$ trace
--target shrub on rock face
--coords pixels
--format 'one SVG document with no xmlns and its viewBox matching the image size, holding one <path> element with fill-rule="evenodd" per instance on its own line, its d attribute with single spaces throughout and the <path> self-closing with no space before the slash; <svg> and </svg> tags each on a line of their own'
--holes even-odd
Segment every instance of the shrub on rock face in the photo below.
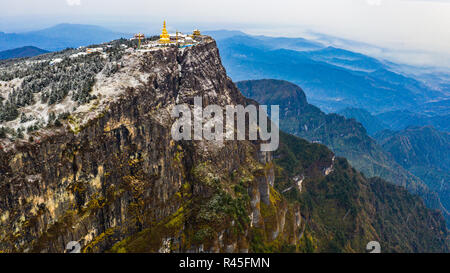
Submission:
<svg viewBox="0 0 450 273">
<path fill-rule="evenodd" d="M 6 138 L 6 129 L 4 127 L 0 127 L 0 138 Z"/>
<path fill-rule="evenodd" d="M 24 136 L 23 132 L 24 130 L 22 127 L 17 129 L 17 135 L 16 133 L 17 137 L 18 138 L 22 139 Z"/>
<path fill-rule="evenodd" d="M 13 104 L 8 101 L 4 103 L 6 104 L 0 104 L 0 122 L 6 121 L 10 121 L 15 119 L 18 117 L 19 113 L 16 105 Z"/>
</svg>

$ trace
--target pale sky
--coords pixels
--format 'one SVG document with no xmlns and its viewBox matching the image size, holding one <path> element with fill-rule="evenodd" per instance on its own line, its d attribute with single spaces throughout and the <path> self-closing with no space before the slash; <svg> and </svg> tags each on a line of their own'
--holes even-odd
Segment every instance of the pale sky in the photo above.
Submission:
<svg viewBox="0 0 450 273">
<path fill-rule="evenodd" d="M 411 62 L 434 64 L 450 67 L 450 0 L 220 0 L 164 0 L 158 1 L 148 0 L 0 0 L 0 31 L 8 32 L 35 29 L 65 22 L 103 25 L 113 29 L 130 32 L 141 31 L 148 33 L 159 30 L 162 19 L 167 19 L 169 28 L 182 30 L 197 27 L 204 29 L 229 29 L 242 30 L 252 34 L 260 34 L 297 37 L 311 31 L 353 40 L 391 49 L 390 54 L 397 54 L 394 59 L 405 53 L 404 59 L 411 59 L 409 53 L 417 53 Z"/>
</svg>

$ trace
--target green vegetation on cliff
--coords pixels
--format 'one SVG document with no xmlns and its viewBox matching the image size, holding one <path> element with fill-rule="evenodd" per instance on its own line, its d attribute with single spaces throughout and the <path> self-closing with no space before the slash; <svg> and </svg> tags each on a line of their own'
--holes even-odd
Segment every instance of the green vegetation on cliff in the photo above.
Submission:
<svg viewBox="0 0 450 273">
<path fill-rule="evenodd" d="M 380 177 L 392 183 L 405 187 L 413 193 L 421 195 L 428 206 L 432 208 L 442 208 L 437 194 L 433 192 L 418 178 L 406 170 L 394 160 L 390 154 L 385 152 L 381 146 L 368 135 L 364 127 L 358 122 L 353 119 L 348 119 L 336 114 L 326 114 L 316 107 L 308 103 L 302 89 L 298 86 L 290 82 L 268 79 L 266 80 L 258 80 L 237 82 L 237 86 L 244 95 L 262 104 L 273 105 L 280 105 L 280 128 L 284 131 L 316 143 L 324 144 L 338 156 L 348 159 L 352 166 L 369 177 Z"/>
<path fill-rule="evenodd" d="M 445 214 L 450 224 L 450 216 L 448 212 L 450 209 L 450 133 L 437 131 L 433 126 L 426 126 L 424 127 L 409 127 L 403 130 L 395 132 L 387 130 L 380 132 L 375 136 L 382 147 L 393 156 L 394 159 L 403 167 L 424 181 L 430 189 L 438 193 L 441 201 L 447 211 Z"/>
</svg>

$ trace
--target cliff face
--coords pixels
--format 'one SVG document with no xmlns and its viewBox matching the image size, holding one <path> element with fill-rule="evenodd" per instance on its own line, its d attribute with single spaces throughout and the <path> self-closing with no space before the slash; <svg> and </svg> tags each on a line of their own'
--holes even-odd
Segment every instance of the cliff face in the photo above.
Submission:
<svg viewBox="0 0 450 273">
<path fill-rule="evenodd" d="M 296 245 L 298 238 L 298 232 L 302 223 L 298 206 L 289 204 L 273 189 L 274 169 L 270 153 L 260 152 L 258 143 L 243 141 L 230 141 L 222 143 L 205 141 L 173 141 L 170 132 L 173 121 L 169 113 L 176 103 L 193 103 L 194 96 L 202 96 L 204 106 L 214 103 L 223 106 L 230 104 L 247 104 L 222 67 L 215 41 L 207 40 L 196 46 L 184 49 L 170 48 L 130 53 L 122 59 L 131 64 L 123 69 L 142 75 L 137 83 L 117 87 L 117 96 L 108 101 L 98 99 L 95 110 L 73 113 L 61 121 L 63 126 L 46 128 L 32 134 L 31 141 L 4 142 L 0 155 L 0 250 L 7 252 L 63 252 L 69 241 L 79 241 L 83 251 L 91 252 L 114 251 L 182 251 L 247 252 L 251 246 L 253 238 L 266 242 L 272 242 L 278 250 L 284 245 Z M 120 72 L 109 81 L 121 76 Z"/>
</svg>

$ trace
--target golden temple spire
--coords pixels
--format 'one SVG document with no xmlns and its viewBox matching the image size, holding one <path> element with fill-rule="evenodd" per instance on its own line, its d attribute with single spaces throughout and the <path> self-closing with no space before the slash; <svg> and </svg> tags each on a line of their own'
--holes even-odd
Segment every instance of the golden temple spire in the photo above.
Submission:
<svg viewBox="0 0 450 273">
<path fill-rule="evenodd" d="M 163 25 L 162 34 L 160 36 L 159 43 L 163 44 L 167 44 L 170 43 L 170 36 L 167 31 L 166 27 L 166 23 L 165 19 Z"/>
</svg>

